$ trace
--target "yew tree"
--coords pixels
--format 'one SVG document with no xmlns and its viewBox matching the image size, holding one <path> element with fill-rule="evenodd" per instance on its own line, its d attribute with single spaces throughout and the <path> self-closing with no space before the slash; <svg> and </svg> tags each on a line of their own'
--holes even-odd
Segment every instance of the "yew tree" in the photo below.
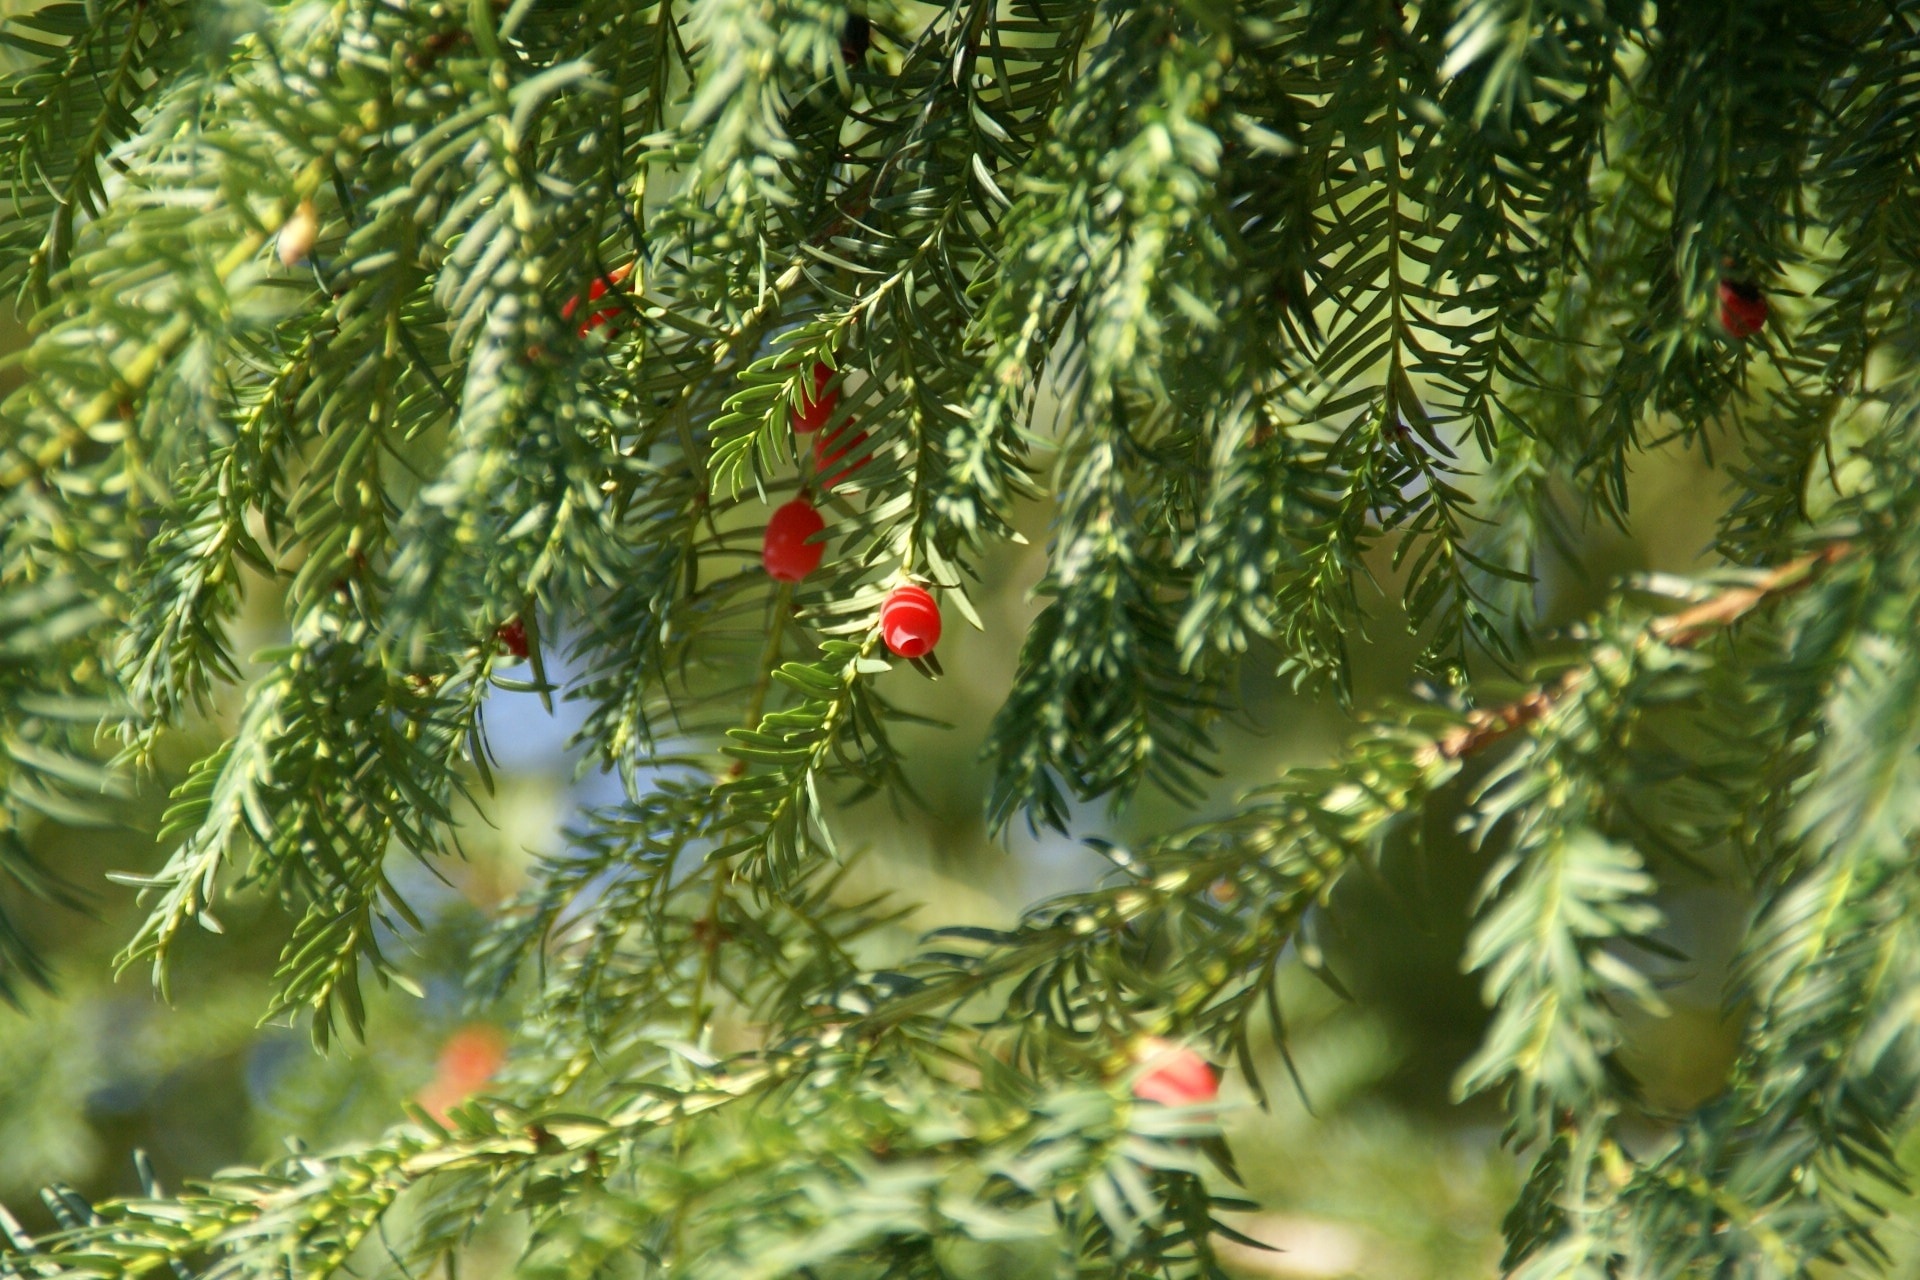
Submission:
<svg viewBox="0 0 1920 1280">
<path fill-rule="evenodd" d="M 99 1205 L 56 1197 L 64 1231 L 8 1234 L 0 1274 L 37 1278 L 451 1276 L 477 1222 L 518 1221 L 529 1277 L 914 1277 L 964 1274 L 985 1241 L 1059 1276 L 1216 1276 L 1236 1191 L 1232 1114 L 1209 1101 L 1216 1067 L 1258 1099 L 1288 1088 L 1280 974 L 1304 967 L 1339 985 L 1318 935 L 1335 889 L 1448 814 L 1489 861 L 1465 953 L 1491 1015 L 1455 1092 L 1498 1097 L 1527 1179 L 1506 1224 L 1508 1269 L 1519 1277 L 1781 1277 L 1872 1270 L 1920 1075 L 1920 3 L 1856 0 L 48 0 L 0 24 L 0 270 L 32 337 L 0 416 L 0 866 L 21 889 L 0 929 L 0 992 L 47 979 L 19 904 L 62 888 L 28 837 L 158 783 L 162 744 L 209 722 L 226 738 L 173 788 L 153 861 L 123 877 L 148 912 L 122 959 L 164 987 L 177 948 L 243 896 L 276 901 L 287 924 L 271 1014 L 303 1021 L 321 1047 L 363 1026 L 365 983 L 409 985 L 397 864 L 458 857 L 457 809 L 490 785 L 484 703 L 503 685 L 586 707 L 582 744 L 627 796 L 575 825 L 474 957 L 473 989 L 530 991 L 506 1076 L 445 1120 L 421 1110 L 376 1141 Z M 968 591 L 1035 503 L 1048 511 L 1047 564 L 1011 687 L 985 738 L 991 824 L 1082 833 L 1144 788 L 1198 807 L 1254 667 L 1353 715 L 1337 756 L 1104 852 L 1110 874 L 1001 928 L 950 928 L 878 970 L 861 942 L 897 909 L 846 892 L 834 814 L 863 795 L 902 800 L 901 691 L 941 674 L 941 640 L 980 622 Z M 1620 1050 L 1662 1007 L 1663 895 L 1705 868 L 1751 904 L 1725 993 L 1739 1052 L 1709 1098 L 1677 1113 L 1650 1104 Z M 1534 584 L 1584 530 L 1628 521 L 1642 457 L 1678 445 L 1712 457 L 1723 511 L 1707 569 L 1624 581 L 1578 626 L 1540 626 Z M 1404 698 L 1362 697 L 1349 675 L 1366 627 L 1406 628 L 1420 655 Z M 238 652 L 236 611 L 267 598 L 288 620 L 284 644 Z"/>
</svg>

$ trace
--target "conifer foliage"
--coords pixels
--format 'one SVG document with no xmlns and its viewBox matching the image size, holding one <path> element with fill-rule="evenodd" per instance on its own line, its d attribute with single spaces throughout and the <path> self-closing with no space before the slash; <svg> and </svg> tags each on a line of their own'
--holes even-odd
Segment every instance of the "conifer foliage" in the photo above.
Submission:
<svg viewBox="0 0 1920 1280">
<path fill-rule="evenodd" d="M 163 735 L 235 695 L 238 719 L 173 794 L 126 959 L 165 983 L 171 954 L 241 892 L 273 895 L 291 919 L 276 996 L 325 1042 L 362 1022 L 362 983 L 410 981 L 381 941 L 412 920 L 390 866 L 452 853 L 455 801 L 489 782 L 482 701 L 502 684 L 586 703 L 585 743 L 631 794 L 577 829 L 487 943 L 478 978 L 538 983 L 537 1011 L 489 1094 L 359 1147 L 96 1207 L 56 1197 L 67 1231 L 6 1242 L 0 1272 L 43 1277 L 427 1275 L 487 1212 L 520 1218 L 531 1275 L 940 1276 L 962 1241 L 1022 1241 L 1062 1275 L 1213 1275 L 1233 1178 L 1204 1061 L 1171 1106 L 1134 1082 L 1170 1045 L 1260 1080 L 1254 1046 L 1283 1024 L 1276 969 L 1320 960 L 1313 931 L 1337 882 L 1455 808 L 1492 859 L 1468 952 L 1493 1016 L 1458 1089 L 1499 1094 L 1532 1173 L 1507 1226 L 1517 1276 L 1784 1276 L 1878 1262 L 1876 1197 L 1904 1180 L 1892 1147 L 1920 1099 L 1920 645 L 1920 312 L 1920 6 L 1904 0 L 873 0 L 204 0 L 51 0 L 0 27 L 18 67 L 0 83 L 0 264 L 33 328 L 22 387 L 4 405 L 0 563 L 0 869 L 35 893 L 67 892 L 20 839 L 40 816 L 77 821 L 148 770 Z M 1371 712 L 1339 758 L 1246 796 L 1231 813 L 1117 848 L 1102 886 L 1037 905 L 1011 930 L 952 930 L 885 972 L 855 958 L 892 907 L 848 902 L 826 800 L 902 786 L 890 689 L 939 670 L 927 638 L 974 621 L 968 583 L 1031 497 L 1055 511 L 1040 611 L 989 739 L 993 822 L 1054 825 L 1147 784 L 1196 798 L 1247 661 L 1338 699 L 1374 577 L 1401 595 L 1431 697 Z M 1690 1115 L 1650 1115 L 1619 1055 L 1632 1019 L 1662 1007 L 1652 956 L 1674 850 L 1716 850 L 1757 901 L 1728 1001 L 1746 1012 L 1725 1087 Z M 1549 648 L 1529 617 L 1531 576 L 1572 520 L 1622 518 L 1636 454 L 1672 437 L 1717 450 L 1733 488 L 1715 576 L 1649 581 Z M 234 653 L 228 627 L 249 591 L 283 598 L 291 634 L 266 654 Z M 0 921 L 0 996 L 45 977 L 17 922 Z M 770 574 L 768 513 L 818 511 Z M 724 1013 L 753 1043 L 722 1053 L 709 1031 Z M 904 647 L 882 623 L 906 599 L 916 628 Z"/>
</svg>

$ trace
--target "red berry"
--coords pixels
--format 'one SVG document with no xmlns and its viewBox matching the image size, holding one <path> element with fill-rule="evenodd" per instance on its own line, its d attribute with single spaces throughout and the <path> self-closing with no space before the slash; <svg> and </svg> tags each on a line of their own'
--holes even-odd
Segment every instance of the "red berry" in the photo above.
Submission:
<svg viewBox="0 0 1920 1280">
<path fill-rule="evenodd" d="M 1765 297 L 1753 284 L 1723 278 L 1718 287 L 1720 307 L 1719 315 L 1722 326 L 1732 337 L 1743 340 L 1759 332 L 1767 322 L 1769 311 Z"/>
<path fill-rule="evenodd" d="M 932 596 L 921 587 L 909 584 L 895 587 L 881 605 L 880 620 L 882 636 L 888 648 L 900 657 L 911 659 L 922 657 L 933 649 L 941 638 L 942 622 L 938 607 Z"/>
<path fill-rule="evenodd" d="M 586 301 L 590 304 L 604 297 L 612 286 L 617 286 L 630 274 L 633 264 L 629 263 L 612 271 L 606 275 L 595 279 L 590 286 Z M 615 307 L 600 311 L 590 316 L 578 329 L 579 336 L 584 338 L 595 329 L 622 315 L 622 308 Z M 583 301 L 577 295 L 564 305 L 561 313 L 563 319 L 571 319 Z"/>
<path fill-rule="evenodd" d="M 831 491 L 872 460 L 870 451 L 844 466 L 835 469 L 835 465 L 853 449 L 868 439 L 867 433 L 848 422 L 839 429 L 816 437 L 813 450 L 816 475 L 823 491 Z"/>
<path fill-rule="evenodd" d="M 1133 1084 L 1132 1093 L 1138 1098 L 1171 1106 L 1192 1106 L 1214 1101 L 1218 1094 L 1218 1079 L 1213 1069 L 1195 1050 L 1156 1037 L 1145 1040 L 1136 1055 L 1136 1061 L 1144 1068 Z"/>
<path fill-rule="evenodd" d="M 486 1082 L 504 1061 L 507 1046 L 504 1035 L 497 1027 L 482 1023 L 470 1025 L 457 1031 L 444 1042 L 438 1060 L 439 1074 L 443 1079 L 471 1090 Z"/>
<path fill-rule="evenodd" d="M 509 654 L 518 659 L 526 659 L 529 654 L 528 638 L 524 623 L 520 618 L 516 617 L 496 628 L 496 637 Z"/>
<path fill-rule="evenodd" d="M 813 390 L 811 395 L 803 394 L 802 405 L 792 411 L 791 420 L 794 431 L 798 434 L 806 434 L 816 431 L 830 419 L 837 405 L 839 391 L 827 389 L 834 371 L 823 363 L 816 362 L 813 372 Z"/>
<path fill-rule="evenodd" d="M 431 1114 L 445 1124 L 450 1111 L 486 1084 L 505 1061 L 506 1041 L 501 1031 L 487 1024 L 476 1024 L 455 1032 L 442 1046 L 436 1078 L 416 1095 L 416 1100 Z"/>
<path fill-rule="evenodd" d="M 825 549 L 822 543 L 812 539 L 825 528 L 825 522 L 817 510 L 805 499 L 795 499 L 778 508 L 769 519 L 764 536 L 762 558 L 764 567 L 770 576 L 779 581 L 797 582 L 805 578 L 819 566 Z"/>
</svg>

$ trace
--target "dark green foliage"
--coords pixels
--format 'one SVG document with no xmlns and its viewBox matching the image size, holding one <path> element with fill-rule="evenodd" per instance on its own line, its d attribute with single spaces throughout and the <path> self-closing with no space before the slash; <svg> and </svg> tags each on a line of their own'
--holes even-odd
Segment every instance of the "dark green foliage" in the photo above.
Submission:
<svg viewBox="0 0 1920 1280">
<path fill-rule="evenodd" d="M 409 982 L 393 940 L 415 925 L 392 862 L 455 856 L 455 805 L 491 785 L 482 703 L 495 686 L 586 702 L 582 744 L 628 796 L 584 821 L 481 948 L 486 989 L 533 984 L 535 1013 L 501 1093 L 356 1149 L 97 1208 L 60 1201 L 67 1231 L 0 1249 L 0 1270 L 38 1276 L 425 1274 L 489 1211 L 522 1215 L 531 1275 L 939 1275 L 981 1241 L 1064 1275 L 1211 1275 L 1233 1165 L 1211 1115 L 1132 1102 L 1132 1057 L 1147 1035 L 1197 1043 L 1264 1093 L 1260 1053 L 1286 1030 L 1277 974 L 1295 961 L 1339 990 L 1320 941 L 1336 888 L 1455 809 L 1491 863 L 1467 952 L 1493 1016 L 1459 1091 L 1499 1093 L 1533 1172 L 1506 1226 L 1518 1276 L 1784 1276 L 1877 1264 L 1876 1194 L 1905 1183 L 1893 1149 L 1920 1099 L 1916 750 L 1920 750 L 1920 337 L 1920 5 L 1873 2 L 1013 0 L 857 5 L 872 45 L 843 55 L 849 7 L 824 0 L 313 2 L 225 15 L 150 2 L 40 8 L 0 28 L 20 64 L 0 82 L 0 274 L 20 284 L 35 338 L 0 418 L 0 874 L 39 895 L 72 898 L 21 843 L 34 821 L 98 819 L 176 728 L 239 703 L 227 742 L 194 765 L 161 822 L 162 865 L 131 876 L 152 912 L 125 954 L 162 976 L 182 933 L 252 891 L 288 909 L 275 1011 L 307 1011 L 316 1040 L 362 1027 L 361 981 Z M 1339 758 L 1245 795 L 1226 813 L 1107 853 L 1112 875 L 1000 929 L 952 929 L 878 970 L 866 939 L 903 908 L 849 894 L 830 804 L 907 793 L 878 607 L 900 582 L 935 588 L 951 631 L 974 619 L 966 587 L 1033 498 L 1052 502 L 1042 605 L 989 738 L 993 822 L 1073 827 L 1077 806 L 1156 787 L 1197 803 L 1247 661 L 1350 702 L 1349 651 L 1385 593 L 1445 693 L 1369 713 Z M 1543 652 L 1532 615 L 1535 571 L 1579 518 L 1625 519 L 1636 461 L 1668 439 L 1715 452 L 1730 486 L 1716 573 L 1648 580 Z M 1727 998 L 1746 1012 L 1738 1060 L 1717 1094 L 1684 1115 L 1656 1112 L 1624 1061 L 1634 1022 L 1662 1015 L 1661 895 L 1691 875 L 1728 877 L 1756 903 Z M 826 562 L 801 584 L 773 584 L 756 559 L 767 513 L 802 492 L 827 515 Z M 835 372 L 838 475 L 789 426 L 820 362 Z M 230 627 L 251 595 L 280 603 L 291 631 L 268 653 L 234 653 Z M 47 977 L 16 917 L 0 914 L 0 999 Z M 1770 323 L 1742 341 L 1716 323 L 1723 278 L 1762 289 Z M 516 620 L 531 642 L 530 673 L 508 677 L 498 628 Z M 314 243 L 277 239 L 308 208 Z"/>
<path fill-rule="evenodd" d="M 47 305 L 53 280 L 69 266 L 79 225 L 99 216 L 108 201 L 107 170 L 116 147 L 141 129 L 154 89 L 170 85 L 195 59 L 198 42 L 191 38 L 192 9 L 188 4 L 134 1 L 104 5 L 60 3 L 41 6 L 7 20 L 0 39 L 25 69 L 9 77 L 0 111 L 7 122 L 4 187 L 10 215 L 0 236 L 0 280 L 17 287 L 34 306 Z"/>
<path fill-rule="evenodd" d="M 101 611 L 70 578 L 21 583 L 0 602 L 0 697 L 8 706 L 8 726 L 0 747 L 0 882 L 38 899 L 81 909 L 87 895 L 37 860 L 23 839 L 30 827 L 44 819 L 87 825 L 103 817 L 102 797 L 120 791 L 119 782 L 85 754 L 95 727 L 119 711 L 99 694 L 96 659 L 86 638 L 101 627 Z M 18 918 L 0 909 L 0 1000 L 17 1005 L 22 982 L 45 985 L 49 975 Z"/>
</svg>

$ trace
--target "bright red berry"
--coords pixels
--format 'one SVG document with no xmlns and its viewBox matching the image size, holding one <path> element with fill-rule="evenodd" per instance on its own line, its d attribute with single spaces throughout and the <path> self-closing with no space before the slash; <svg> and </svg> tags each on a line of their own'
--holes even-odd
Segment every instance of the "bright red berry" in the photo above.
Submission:
<svg viewBox="0 0 1920 1280">
<path fill-rule="evenodd" d="M 762 558 L 764 567 L 770 576 L 779 581 L 796 582 L 805 578 L 819 566 L 825 547 L 813 538 L 825 528 L 825 522 L 817 510 L 805 499 L 795 499 L 778 508 L 769 519 L 764 536 Z"/>
<path fill-rule="evenodd" d="M 893 588 L 879 610 L 882 636 L 888 648 L 899 657 L 912 659 L 924 656 L 935 647 L 941 637 L 942 621 L 938 606 L 931 595 L 919 586 L 908 584 Z"/>
<path fill-rule="evenodd" d="M 1718 287 L 1720 307 L 1719 316 L 1722 326 L 1732 337 L 1743 340 L 1759 332 L 1767 324 L 1769 309 L 1765 297 L 1753 284 L 1723 278 Z"/>
<path fill-rule="evenodd" d="M 597 301 L 606 295 L 611 287 L 616 286 L 625 280 L 633 269 L 630 263 L 594 280 L 590 286 L 586 301 L 590 304 Z M 584 338 L 595 329 L 619 317 L 623 313 L 621 308 L 615 307 L 596 312 L 587 318 L 579 327 L 579 336 Z M 562 319 L 571 319 L 580 306 L 582 299 L 577 296 L 568 301 L 562 308 Z"/>
<path fill-rule="evenodd" d="M 1135 1056 L 1142 1069 L 1141 1074 L 1135 1079 L 1132 1090 L 1134 1097 L 1171 1106 L 1192 1106 L 1214 1101 L 1218 1094 L 1218 1078 L 1212 1068 L 1196 1051 L 1153 1036 L 1143 1043 Z"/>
<path fill-rule="evenodd" d="M 507 1043 L 502 1031 L 488 1024 L 475 1024 L 455 1032 L 442 1046 L 435 1079 L 416 1095 L 417 1100 L 426 1110 L 444 1123 L 452 1109 L 485 1085 L 505 1062 Z"/>
<path fill-rule="evenodd" d="M 822 491 L 831 491 L 872 460 L 871 451 L 843 466 L 835 467 L 849 452 L 868 439 L 867 433 L 848 422 L 835 431 L 817 436 L 813 447 L 815 470 Z"/>
<path fill-rule="evenodd" d="M 529 654 L 528 638 L 524 623 L 518 616 L 497 627 L 495 635 L 507 652 L 516 659 L 526 659 Z"/>
<path fill-rule="evenodd" d="M 803 394 L 802 405 L 791 412 L 792 429 L 798 434 L 806 434 L 816 431 L 830 419 L 838 403 L 838 391 L 827 389 L 834 371 L 825 364 L 816 362 L 813 371 L 813 390 L 811 395 Z"/>
</svg>

